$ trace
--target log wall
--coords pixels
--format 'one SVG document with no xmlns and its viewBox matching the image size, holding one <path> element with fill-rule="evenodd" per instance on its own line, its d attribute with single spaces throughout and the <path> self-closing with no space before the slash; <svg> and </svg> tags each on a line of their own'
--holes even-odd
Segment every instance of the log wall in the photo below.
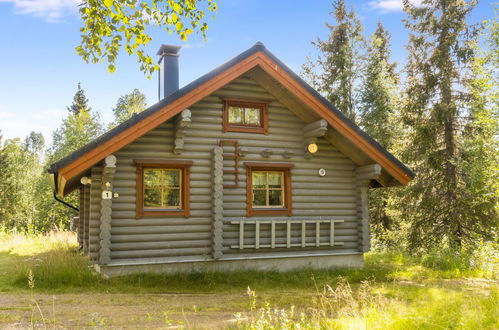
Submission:
<svg viewBox="0 0 499 330">
<path fill-rule="evenodd" d="M 336 219 L 345 221 L 336 225 L 336 242 L 344 242 L 343 246 L 312 248 L 305 248 L 312 251 L 323 250 L 345 253 L 359 252 L 359 189 L 356 181 L 355 164 L 322 137 L 317 138 L 319 150 L 312 158 L 305 158 L 303 129 L 306 124 L 253 80 L 243 77 L 238 79 L 191 107 L 191 125 L 183 129 L 183 148 L 174 153 L 175 119 L 164 123 L 114 154 L 117 158 L 116 169 L 113 179 L 113 191 L 120 195 L 112 203 L 110 250 L 110 261 L 125 262 L 129 260 L 159 258 L 200 259 L 221 258 L 240 255 L 259 255 L 269 253 L 292 254 L 297 249 L 247 249 L 241 250 L 230 247 L 239 243 L 239 227 L 231 222 L 246 219 L 246 171 L 244 161 L 261 162 L 293 163 L 295 167 L 291 169 L 293 216 L 271 216 L 280 219 Z M 136 171 L 133 160 L 143 158 L 192 160 L 193 164 L 190 170 L 190 217 L 153 217 L 135 218 L 135 184 Z M 269 134 L 230 132 L 222 133 L 222 97 L 269 101 Z M 219 152 L 214 150 L 219 144 L 220 139 L 237 140 L 246 153 L 239 161 L 239 187 L 223 189 L 223 209 L 218 208 L 213 196 L 218 192 L 213 177 L 219 170 L 214 167 L 214 159 Z M 92 184 L 91 192 L 89 252 L 92 260 L 98 258 L 100 203 L 100 184 Z M 214 215 L 223 222 L 222 243 L 214 252 L 213 247 L 219 240 L 214 221 Z M 276 242 L 284 241 L 286 234 L 285 226 L 276 225 Z M 260 242 L 270 239 L 270 229 L 261 226 Z M 102 172 L 98 165 L 92 171 L 92 180 L 99 179 Z M 248 245 L 255 238 L 249 226 L 246 237 Z M 235 162 L 223 160 L 224 169 L 232 169 Z M 307 236 L 315 239 L 315 227 L 307 228 Z M 298 240 L 300 236 L 298 228 L 292 228 L 292 236 Z M 324 168 L 327 174 L 323 178 L 318 175 L 319 168 Z M 270 216 L 254 216 L 247 219 L 268 219 Z M 321 234 L 329 238 L 329 231 L 325 226 Z M 224 176 L 224 184 L 231 183 L 229 177 Z M 262 153 L 263 149 L 271 152 Z"/>
</svg>

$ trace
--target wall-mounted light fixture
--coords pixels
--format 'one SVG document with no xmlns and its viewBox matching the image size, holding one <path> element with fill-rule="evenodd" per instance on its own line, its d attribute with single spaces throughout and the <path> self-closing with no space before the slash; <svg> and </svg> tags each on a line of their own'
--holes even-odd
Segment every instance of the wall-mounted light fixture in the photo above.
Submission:
<svg viewBox="0 0 499 330">
<path fill-rule="evenodd" d="M 318 147 L 316 143 L 309 143 L 307 147 L 307 150 L 308 152 L 313 154 L 317 152 L 318 151 Z"/>
<path fill-rule="evenodd" d="M 81 184 L 86 185 L 87 185 L 91 184 L 92 180 L 89 178 L 84 176 L 84 178 L 83 176 L 80 180 Z"/>
</svg>

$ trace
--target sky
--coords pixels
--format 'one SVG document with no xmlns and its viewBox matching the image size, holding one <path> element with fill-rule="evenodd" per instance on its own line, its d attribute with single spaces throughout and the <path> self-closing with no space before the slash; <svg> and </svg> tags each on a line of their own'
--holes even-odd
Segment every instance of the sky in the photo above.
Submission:
<svg viewBox="0 0 499 330">
<path fill-rule="evenodd" d="M 79 81 L 87 96 L 91 107 L 101 113 L 103 122 L 107 123 L 113 120 L 112 110 L 119 97 L 137 88 L 147 96 L 148 106 L 157 102 L 157 74 L 149 80 L 140 70 L 135 58 L 121 52 L 117 64 L 117 71 L 111 75 L 104 64 L 87 64 L 77 55 L 75 48 L 79 43 L 81 22 L 77 10 L 78 0 L 0 0 L 0 132 L 4 139 L 18 137 L 23 138 L 32 131 L 41 132 L 49 144 L 53 130 L 60 126 L 62 119 L 68 114 L 66 107 L 70 105 Z M 317 53 L 311 42 L 319 38 L 326 39 L 328 32 L 324 22 L 333 23 L 330 13 L 332 9 L 330 0 L 293 1 L 289 0 L 217 0 L 218 9 L 214 19 L 208 21 L 209 27 L 206 42 L 201 36 L 193 35 L 184 43 L 177 36 L 160 31 L 153 31 L 153 39 L 146 48 L 149 53 L 154 56 L 162 43 L 180 45 L 180 87 L 185 85 L 229 60 L 260 41 L 275 55 L 297 73 L 308 57 Z M 347 4 L 356 10 L 368 36 L 374 31 L 377 21 L 381 21 L 392 34 L 392 59 L 399 63 L 404 63 L 406 55 L 407 32 L 403 25 L 402 0 L 347 0 Z M 469 20 L 473 22 L 493 18 L 493 2 L 480 1 Z"/>
</svg>

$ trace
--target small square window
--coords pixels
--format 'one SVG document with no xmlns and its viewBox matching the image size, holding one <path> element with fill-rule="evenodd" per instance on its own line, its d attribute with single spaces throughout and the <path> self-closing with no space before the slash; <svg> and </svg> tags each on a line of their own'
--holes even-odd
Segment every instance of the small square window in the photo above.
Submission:
<svg viewBox="0 0 499 330">
<path fill-rule="evenodd" d="M 161 160 L 134 160 L 137 167 L 136 196 L 136 218 L 141 218 L 145 216 L 167 216 L 182 215 L 186 217 L 189 215 L 189 178 L 191 161 Z"/>
<path fill-rule="evenodd" d="M 237 132 L 260 133 L 267 134 L 268 127 L 267 108 L 267 103 L 263 103 L 247 101 L 233 100 L 224 100 L 223 119 L 223 132 Z"/>
<path fill-rule="evenodd" d="M 284 208 L 284 171 L 255 171 L 252 173 L 253 207 L 276 208 Z"/>
<path fill-rule="evenodd" d="M 285 214 L 290 216 L 292 214 L 291 191 L 291 181 L 290 170 L 293 166 L 292 164 L 282 163 L 260 163 L 246 162 L 247 174 L 247 215 L 251 216 L 255 214 Z"/>
<path fill-rule="evenodd" d="M 182 186 L 181 181 L 182 173 L 182 169 L 168 169 L 144 168 L 144 210 L 151 209 L 182 209 L 181 196 Z"/>
</svg>

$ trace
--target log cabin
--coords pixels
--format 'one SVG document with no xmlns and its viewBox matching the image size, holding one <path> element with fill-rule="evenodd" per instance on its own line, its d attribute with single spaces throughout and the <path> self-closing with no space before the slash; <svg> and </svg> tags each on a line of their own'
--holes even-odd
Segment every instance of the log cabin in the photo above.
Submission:
<svg viewBox="0 0 499 330">
<path fill-rule="evenodd" d="M 178 46 L 162 45 L 159 51 L 159 102 L 52 165 L 49 171 L 57 199 L 79 190 L 79 216 L 77 231 L 79 244 L 97 270 L 108 275 L 147 272 L 227 271 L 249 269 L 286 271 L 301 268 L 363 267 L 363 254 L 370 250 L 368 203 L 368 189 L 405 185 L 415 176 L 410 170 L 339 111 L 259 42 L 234 58 L 179 90 Z"/>
</svg>

